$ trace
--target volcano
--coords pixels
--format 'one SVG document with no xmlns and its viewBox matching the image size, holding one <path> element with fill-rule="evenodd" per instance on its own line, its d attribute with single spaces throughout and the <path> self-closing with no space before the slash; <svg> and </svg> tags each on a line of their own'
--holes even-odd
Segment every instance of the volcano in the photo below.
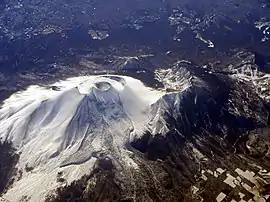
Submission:
<svg viewBox="0 0 270 202">
<path fill-rule="evenodd" d="M 156 80 L 162 83 L 163 87 L 157 88 L 147 87 L 142 81 L 128 76 L 112 75 L 101 75 L 74 77 L 49 85 L 37 86 L 29 86 L 26 90 L 18 92 L 6 99 L 0 111 L 0 137 L 4 143 L 10 143 L 18 156 L 10 166 L 12 171 L 4 189 L 3 200 L 16 201 L 24 200 L 37 201 L 186 201 L 194 200 L 219 201 L 225 198 L 234 200 L 245 199 L 257 201 L 269 199 L 268 178 L 269 133 L 268 124 L 269 111 L 266 102 L 268 92 L 262 89 L 269 79 L 268 74 L 263 72 L 255 66 L 249 70 L 229 69 L 230 74 L 215 73 L 186 61 L 179 61 L 169 69 L 160 69 L 155 71 Z"/>
</svg>

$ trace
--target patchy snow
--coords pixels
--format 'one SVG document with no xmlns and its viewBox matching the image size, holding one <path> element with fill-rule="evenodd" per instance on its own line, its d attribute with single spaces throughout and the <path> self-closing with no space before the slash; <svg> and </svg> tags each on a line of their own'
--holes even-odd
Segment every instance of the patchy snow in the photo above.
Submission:
<svg viewBox="0 0 270 202">
<path fill-rule="evenodd" d="M 18 201 L 23 197 L 27 196 L 32 201 L 43 201 L 46 196 L 54 189 L 60 186 L 57 180 L 57 173 L 62 173 L 62 177 L 68 184 L 86 174 L 91 170 L 96 160 L 96 156 L 100 154 L 110 155 L 128 166 L 136 167 L 136 163 L 131 159 L 129 153 L 125 148 L 125 144 L 130 141 L 135 137 L 142 135 L 148 128 L 148 124 L 151 110 L 149 110 L 150 105 L 157 101 L 164 94 L 160 92 L 147 87 L 140 81 L 127 76 L 104 75 L 102 76 L 89 76 L 72 78 L 62 81 L 49 86 L 30 86 L 27 90 L 16 93 L 6 100 L 0 110 L 0 139 L 12 141 L 20 154 L 20 158 L 17 168 L 23 170 L 22 179 L 15 182 L 13 186 L 3 197 L 11 201 Z M 33 169 L 27 172 L 26 167 Z"/>
<path fill-rule="evenodd" d="M 157 69 L 155 72 L 156 79 L 164 84 L 165 90 L 169 91 L 173 91 L 177 92 L 179 91 L 183 91 L 191 86 L 191 81 L 192 77 L 190 72 L 184 68 L 175 70 L 175 68 L 171 68 L 173 69 Z"/>
<path fill-rule="evenodd" d="M 264 73 L 258 70 L 258 67 L 253 67 L 253 66 L 249 64 L 247 64 L 235 69 L 234 70 L 232 66 L 229 66 L 229 69 L 233 72 L 232 77 L 235 78 L 249 82 L 254 86 L 257 92 L 260 96 L 262 99 L 269 100 L 270 98 L 270 94 L 269 87 L 268 87 L 270 84 L 270 74 L 266 73 Z"/>
<path fill-rule="evenodd" d="M 236 183 L 236 178 L 235 178 L 231 175 L 227 173 L 227 175 L 226 173 L 227 177 L 224 181 L 224 183 L 225 183 L 232 187 L 233 188 L 237 187 L 236 186 L 235 181 Z"/>
<path fill-rule="evenodd" d="M 227 195 L 221 192 L 217 197 L 216 200 L 217 202 L 221 202 L 224 198 L 225 199 L 226 196 Z"/>
<path fill-rule="evenodd" d="M 215 47 L 213 42 L 211 40 L 207 40 L 203 38 L 201 34 L 197 32 L 196 38 L 209 45 L 207 46 L 210 48 L 214 48 Z"/>
<path fill-rule="evenodd" d="M 255 27 L 259 29 L 262 33 L 263 34 L 263 38 L 260 40 L 263 42 L 265 42 L 270 39 L 270 21 L 266 21 L 266 19 L 262 19 L 261 21 L 255 22 Z"/>
</svg>

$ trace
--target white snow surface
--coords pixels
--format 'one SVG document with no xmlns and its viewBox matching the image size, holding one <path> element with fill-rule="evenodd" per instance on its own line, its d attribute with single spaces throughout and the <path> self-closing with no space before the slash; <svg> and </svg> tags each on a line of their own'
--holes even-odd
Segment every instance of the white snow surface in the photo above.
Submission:
<svg viewBox="0 0 270 202">
<path fill-rule="evenodd" d="M 71 78 L 48 86 L 30 86 L 27 90 L 16 93 L 6 100 L 0 110 L 0 139 L 12 141 L 20 154 L 20 158 L 17 167 L 23 171 L 22 178 L 14 183 L 12 187 L 5 193 L 3 197 L 11 201 L 18 201 L 24 196 L 30 197 L 30 201 L 44 201 L 44 198 L 54 189 L 62 185 L 57 180 L 57 173 L 61 172 L 64 179 L 69 183 L 85 174 L 89 173 L 95 162 L 97 154 L 102 153 L 106 155 L 112 155 L 130 166 L 137 166 L 129 156 L 130 152 L 125 149 L 125 144 L 130 141 L 135 137 L 141 136 L 148 129 L 148 125 L 150 118 L 150 106 L 158 100 L 164 93 L 146 87 L 140 80 L 125 76 L 107 75 L 101 75 L 99 76 L 88 76 Z M 34 169 L 29 172 L 25 172 L 25 167 Z"/>
</svg>

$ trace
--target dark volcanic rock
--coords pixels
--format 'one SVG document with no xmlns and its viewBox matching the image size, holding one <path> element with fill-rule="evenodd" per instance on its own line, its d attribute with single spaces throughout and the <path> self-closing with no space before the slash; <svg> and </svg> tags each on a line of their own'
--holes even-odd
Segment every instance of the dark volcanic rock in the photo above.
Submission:
<svg viewBox="0 0 270 202">
<path fill-rule="evenodd" d="M 1 142 L 0 140 L 0 195 L 4 192 L 6 187 L 12 185 L 12 181 L 13 177 L 12 177 L 16 172 L 16 171 L 15 167 L 18 161 L 19 157 L 19 155 L 15 153 L 15 149 L 12 147 L 12 143 L 6 142 L 7 141 Z"/>
</svg>

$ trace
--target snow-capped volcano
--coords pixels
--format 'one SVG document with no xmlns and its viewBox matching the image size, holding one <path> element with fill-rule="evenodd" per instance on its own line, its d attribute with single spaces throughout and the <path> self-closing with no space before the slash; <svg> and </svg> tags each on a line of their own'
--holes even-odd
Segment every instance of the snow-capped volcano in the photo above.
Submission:
<svg viewBox="0 0 270 202">
<path fill-rule="evenodd" d="M 148 88 L 140 81 L 127 76 L 113 76 L 106 75 L 102 76 L 89 76 L 72 78 L 49 86 L 40 87 L 38 86 L 30 86 L 27 90 L 15 94 L 5 101 L 0 113 L 0 137 L 4 140 L 11 141 L 20 153 L 20 157 L 18 168 L 23 169 L 26 167 L 33 169 L 32 173 L 23 173 L 22 179 L 13 185 L 15 186 L 7 192 L 6 197 L 16 201 L 24 194 L 32 195 L 32 200 L 38 201 L 42 198 L 40 194 L 45 191 L 44 187 L 48 187 L 47 191 L 57 186 L 55 178 L 58 172 L 66 169 L 66 174 L 65 179 L 70 182 L 83 174 L 87 170 L 91 170 L 95 158 L 100 155 L 113 155 L 113 159 L 116 159 L 124 164 L 132 164 L 136 166 L 129 157 L 125 147 L 134 137 L 141 136 L 147 130 L 149 119 L 149 106 L 157 100 L 162 94 L 161 92 Z M 36 174 L 41 181 L 35 188 L 39 191 L 32 192 L 33 187 L 24 185 L 36 183 Z M 54 181 L 54 185 L 48 185 Z M 76 168 L 80 167 L 79 172 Z"/>
<path fill-rule="evenodd" d="M 269 156 L 269 108 L 266 104 L 268 97 L 256 88 L 257 84 L 234 73 L 230 69 L 217 73 L 185 61 L 179 61 L 168 69 L 155 71 L 155 75 L 165 90 L 157 90 L 147 87 L 139 80 L 127 76 L 107 75 L 75 77 L 51 85 L 31 86 L 25 90 L 14 94 L 4 102 L 0 110 L 0 158 L 4 159 L 0 167 L 0 187 L 4 192 L 0 193 L 0 200 L 15 202 L 20 201 L 42 202 L 85 201 L 186 201 L 219 201 L 220 197 L 237 201 L 245 195 L 245 201 L 266 201 L 269 197 Z M 264 80 L 263 84 L 268 82 L 268 75 Z M 246 65 L 241 63 L 235 67 Z M 13 152 L 12 145 L 17 151 Z M 232 74 L 225 74 L 228 70 Z"/>
</svg>

